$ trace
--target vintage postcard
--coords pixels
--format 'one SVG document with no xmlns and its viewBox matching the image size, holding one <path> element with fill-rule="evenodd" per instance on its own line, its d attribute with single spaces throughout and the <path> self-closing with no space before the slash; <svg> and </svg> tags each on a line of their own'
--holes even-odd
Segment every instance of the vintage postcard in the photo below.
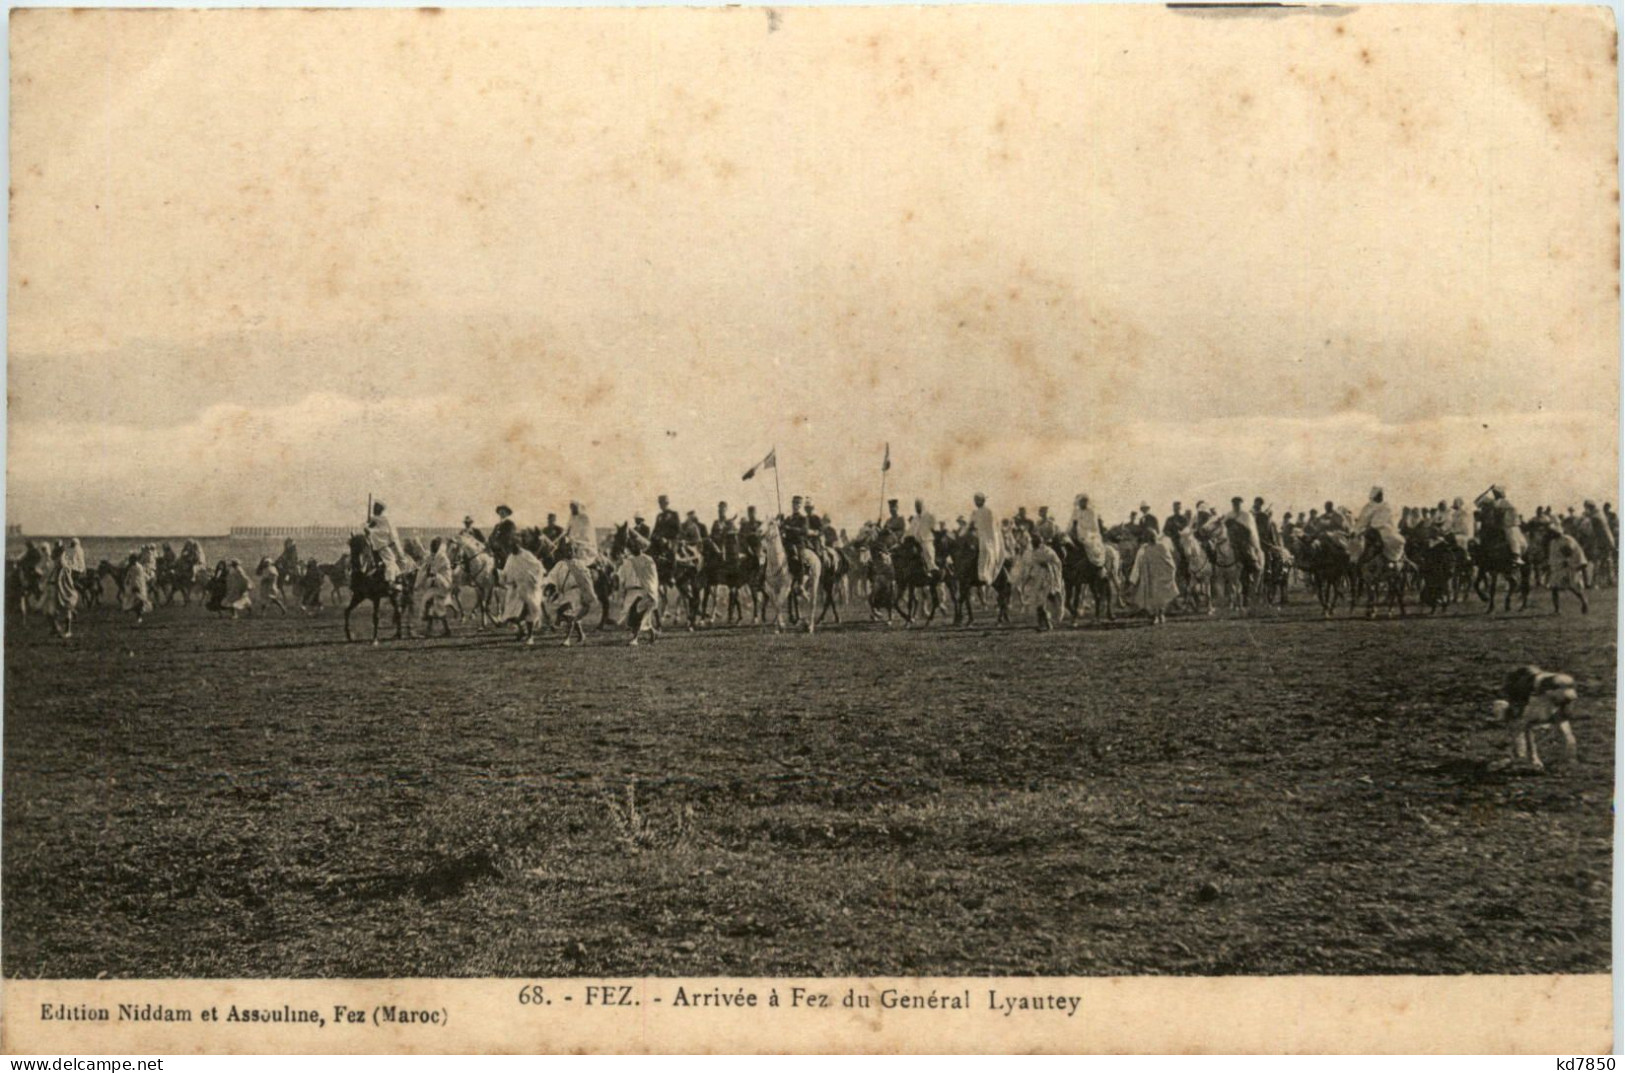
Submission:
<svg viewBox="0 0 1625 1073">
<path fill-rule="evenodd" d="M 717 9 L 23 10 L 12 12 L 3 804 L 3 1048 L 14 1053 L 465 1051 L 1608 1051 L 1611 1045 L 1620 355 L 1618 28 L 1606 7 L 1175 5 Z"/>
</svg>

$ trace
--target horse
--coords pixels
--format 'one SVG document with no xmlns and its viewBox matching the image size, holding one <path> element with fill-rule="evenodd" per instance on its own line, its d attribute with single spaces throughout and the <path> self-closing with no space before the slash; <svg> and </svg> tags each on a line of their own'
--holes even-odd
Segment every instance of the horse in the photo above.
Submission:
<svg viewBox="0 0 1625 1073">
<path fill-rule="evenodd" d="M 791 569 L 795 582 L 788 595 L 787 614 L 792 625 L 800 624 L 804 618 L 808 633 L 813 633 L 819 595 L 822 591 L 821 581 L 824 568 L 821 556 L 803 544 L 794 549 L 785 548 L 787 564 Z M 807 605 L 805 612 L 802 607 L 804 601 Z"/>
<path fill-rule="evenodd" d="M 835 622 L 839 624 L 841 620 L 839 606 L 850 566 L 846 558 L 838 549 L 827 547 L 822 557 L 821 567 L 818 577 L 818 589 L 823 595 L 823 607 L 818 614 L 818 621 L 822 622 L 826 614 L 833 613 Z"/>
<path fill-rule="evenodd" d="M 96 571 L 96 583 L 99 589 L 107 582 L 111 581 L 113 588 L 113 598 L 116 602 L 124 587 L 124 581 L 131 562 L 127 560 L 116 564 L 104 558 L 98 564 Z"/>
<path fill-rule="evenodd" d="M 756 558 L 745 553 L 739 539 L 735 536 L 732 546 L 728 547 L 709 537 L 702 544 L 702 564 L 700 574 L 701 613 L 709 621 L 715 621 L 716 589 L 725 588 L 729 596 L 725 614 L 726 624 L 731 626 L 743 621 L 743 612 L 739 597 L 740 590 L 752 591 L 756 577 L 760 572 L 760 565 Z"/>
<path fill-rule="evenodd" d="M 1351 607 L 1355 602 L 1354 588 L 1356 553 L 1350 551 L 1350 537 L 1342 531 L 1327 531 L 1309 538 L 1304 548 L 1303 566 L 1311 581 L 1325 618 L 1330 618 L 1341 598 L 1344 587 L 1348 585 Z"/>
<path fill-rule="evenodd" d="M 908 613 L 903 609 L 898 598 L 897 577 L 890 549 L 877 543 L 874 547 L 864 549 L 862 572 L 864 576 L 867 603 L 869 607 L 869 622 L 880 621 L 880 612 L 885 611 L 885 623 L 890 627 L 893 614 L 902 615 L 906 626 L 910 621 Z"/>
<path fill-rule="evenodd" d="M 273 562 L 278 572 L 279 586 L 285 598 L 299 586 L 303 572 L 303 567 L 296 544 L 290 539 L 285 542 L 282 553 Z"/>
<path fill-rule="evenodd" d="M 919 608 L 920 594 L 924 593 L 928 601 L 924 624 L 929 625 L 942 607 L 942 584 L 944 572 L 941 568 L 928 568 L 924 555 L 924 549 L 916 537 L 908 535 L 899 543 L 892 559 L 895 589 L 895 605 L 908 626 L 912 625 Z"/>
<path fill-rule="evenodd" d="M 1260 597 L 1266 605 L 1286 606 L 1288 602 L 1291 573 L 1294 563 L 1290 550 L 1283 543 L 1264 546 L 1265 560 L 1259 584 Z"/>
<path fill-rule="evenodd" d="M 7 580 L 7 593 L 12 602 L 14 609 L 24 616 L 29 612 L 31 600 L 36 607 L 41 605 L 45 596 L 47 580 L 51 566 L 49 553 L 30 542 L 23 556 L 9 565 Z"/>
<path fill-rule="evenodd" d="M 321 569 L 324 576 L 331 588 L 335 605 L 342 602 L 343 598 L 342 594 L 348 587 L 351 565 L 351 557 L 348 553 L 344 553 L 331 564 L 322 565 Z"/>
<path fill-rule="evenodd" d="M 853 601 L 863 600 L 870 596 L 870 573 L 871 549 L 868 542 L 860 537 L 850 541 L 837 550 L 837 554 L 846 560 L 845 567 L 846 579 L 843 586 L 843 599 Z"/>
<path fill-rule="evenodd" d="M 325 579 L 321 564 L 313 557 L 303 567 L 296 576 L 298 606 L 308 614 L 322 608 L 322 585 Z"/>
<path fill-rule="evenodd" d="M 598 627 L 600 631 L 614 628 L 619 624 L 612 614 L 613 601 L 620 588 L 620 579 L 616 569 L 617 563 L 607 556 L 602 556 L 588 568 L 592 580 L 594 595 L 600 609 L 600 621 Z"/>
<path fill-rule="evenodd" d="M 1503 612 L 1509 612 L 1514 593 L 1520 595 L 1520 610 L 1526 609 L 1531 581 L 1531 567 L 1527 561 L 1519 562 L 1508 542 L 1505 533 L 1494 525 L 1480 527 L 1479 538 L 1469 546 L 1469 554 L 1474 566 L 1473 589 L 1479 597 L 1487 602 L 1486 613 L 1494 613 L 1498 583 L 1503 580 L 1506 584 Z"/>
<path fill-rule="evenodd" d="M 1415 574 L 1415 566 L 1403 555 L 1397 562 L 1387 557 L 1380 536 L 1368 530 L 1363 544 L 1364 552 L 1355 565 L 1366 595 L 1366 618 L 1375 617 L 1379 593 L 1382 597 L 1384 610 L 1396 607 L 1401 618 L 1406 616 L 1405 593 Z M 1351 599 L 1351 615 L 1356 607 L 1355 602 Z M 1357 539 L 1349 549 L 1361 546 Z"/>
<path fill-rule="evenodd" d="M 786 618 L 795 625 L 795 602 L 799 595 L 816 599 L 818 575 L 821 570 L 815 555 L 803 548 L 798 552 L 805 557 L 801 579 L 793 575 L 788 554 L 783 544 L 777 519 L 768 522 L 762 537 L 762 566 L 761 571 L 762 593 L 765 599 L 773 605 L 773 625 L 775 632 L 782 632 Z M 809 615 L 805 622 L 807 632 L 812 633 L 816 624 Z M 765 623 L 765 606 L 762 618 Z"/>
<path fill-rule="evenodd" d="M 387 579 L 383 561 L 371 550 L 365 533 L 354 533 L 349 537 L 350 587 L 351 597 L 344 613 L 345 640 L 353 640 L 350 617 L 355 607 L 365 601 L 372 602 L 373 643 L 377 644 L 381 601 L 387 600 L 391 605 L 395 629 L 395 639 L 411 635 L 410 616 L 402 613 L 403 607 L 410 608 L 412 603 L 413 572 L 403 570 L 393 582 Z"/>
<path fill-rule="evenodd" d="M 1075 624 L 1081 613 L 1081 602 L 1084 591 L 1089 592 L 1094 601 L 1095 618 L 1099 619 L 1103 613 L 1108 620 L 1113 620 L 1116 595 L 1116 574 L 1111 555 L 1103 553 L 1101 562 L 1097 564 L 1091 560 L 1083 547 L 1074 541 L 1058 536 L 1050 544 L 1062 559 L 1065 596 L 1065 609 L 1071 621 Z"/>
<path fill-rule="evenodd" d="M 1182 598 L 1185 606 L 1193 613 L 1212 613 L 1212 587 L 1213 571 L 1211 561 L 1205 548 L 1192 530 L 1185 528 L 1179 532 L 1179 546 L 1183 559 L 1183 587 Z"/>
<path fill-rule="evenodd" d="M 177 595 L 181 598 L 185 607 L 190 605 L 191 589 L 206 580 L 198 577 L 199 566 L 194 562 L 190 562 L 184 557 L 160 558 L 156 566 L 153 583 L 154 595 L 161 596 L 163 606 L 169 606 Z"/>
<path fill-rule="evenodd" d="M 948 560 L 948 571 L 954 582 L 952 593 L 954 604 L 954 625 L 974 625 L 974 614 L 971 597 L 989 584 L 981 581 L 979 565 L 980 539 L 974 532 L 967 532 L 952 543 Z M 996 623 L 1009 623 L 1009 603 L 1010 585 L 1006 563 L 1001 562 L 991 584 L 994 591 L 997 611 Z"/>
<path fill-rule="evenodd" d="M 76 572 L 74 580 L 78 588 L 81 602 L 86 611 L 99 606 L 103 595 L 101 581 L 95 572 L 89 569 Z"/>
<path fill-rule="evenodd" d="M 452 593 L 450 603 L 462 617 L 461 588 L 470 587 L 475 593 L 474 611 L 477 629 L 496 625 L 496 616 L 491 605 L 498 587 L 497 569 L 494 555 L 489 549 L 454 540 L 447 545 L 452 562 Z"/>
<path fill-rule="evenodd" d="M 1232 539 L 1231 526 L 1226 518 L 1220 517 L 1210 522 L 1206 528 L 1210 538 L 1211 560 L 1215 576 L 1223 592 L 1227 606 L 1232 610 L 1239 610 L 1245 613 L 1250 607 L 1250 595 L 1260 576 L 1260 565 L 1252 553 L 1250 544 L 1242 545 Z"/>
<path fill-rule="evenodd" d="M 692 631 L 698 622 L 702 593 L 702 572 L 703 560 L 698 549 L 690 550 L 687 544 L 680 541 L 661 558 L 656 558 L 657 573 L 661 581 L 663 602 L 668 588 L 674 590 L 686 613 L 688 629 Z"/>
<path fill-rule="evenodd" d="M 174 563 L 170 584 L 170 600 L 177 594 L 183 599 L 183 606 L 189 606 L 193 589 L 201 590 L 207 583 L 209 575 L 207 568 L 202 565 L 197 545 L 193 541 L 189 540 L 184 543 L 180 552 Z"/>
<path fill-rule="evenodd" d="M 1452 582 L 1456 566 L 1457 547 L 1452 540 L 1435 526 L 1425 525 L 1414 528 L 1407 538 L 1406 557 L 1417 565 L 1420 582 L 1419 602 L 1432 614 L 1447 608 L 1455 599 Z"/>
</svg>

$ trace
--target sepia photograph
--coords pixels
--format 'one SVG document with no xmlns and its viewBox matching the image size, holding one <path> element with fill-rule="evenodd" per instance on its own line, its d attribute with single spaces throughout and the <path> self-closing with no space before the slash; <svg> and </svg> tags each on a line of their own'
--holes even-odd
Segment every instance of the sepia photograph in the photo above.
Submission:
<svg viewBox="0 0 1625 1073">
<path fill-rule="evenodd" d="M 873 980 L 870 1014 L 1090 1021 L 1094 1006 L 1066 981 L 1114 978 L 1353 978 L 1592 977 L 1611 1003 L 1619 542 L 1620 254 L 1617 25 L 1609 7 L 1150 5 L 304 10 L 17 9 L 11 15 L 1 964 L 11 1033 L 194 1019 L 191 1004 L 80 1000 L 69 981 L 497 981 L 508 1005 L 593 1005 L 594 990 L 517 981 L 671 980 L 636 997 L 665 1009 L 785 996 L 781 980 Z M 329 1002 L 219 1002 L 253 1026 L 342 1021 Z M 855 1022 L 837 1049 L 878 1047 Z"/>
</svg>

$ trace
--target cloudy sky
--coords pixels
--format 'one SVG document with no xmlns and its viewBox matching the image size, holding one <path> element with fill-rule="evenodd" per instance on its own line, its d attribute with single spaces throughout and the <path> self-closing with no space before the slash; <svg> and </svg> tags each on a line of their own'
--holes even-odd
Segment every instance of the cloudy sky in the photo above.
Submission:
<svg viewBox="0 0 1625 1073">
<path fill-rule="evenodd" d="M 1405 503 L 1473 493 L 1501 479 L 1521 505 L 1610 496 L 1617 481 L 1619 247 L 1613 28 L 1604 9 L 1366 7 L 1267 17 L 1182 13 L 1150 8 L 516 12 L 15 12 L 7 514 L 33 532 L 220 532 L 228 525 L 359 521 L 369 492 L 388 500 L 398 523 L 443 524 L 509 500 L 527 521 L 579 497 L 601 523 L 625 517 L 663 492 L 709 516 L 717 499 L 772 505 L 773 483 L 738 476 L 777 444 L 786 495 L 807 491 L 849 524 L 877 508 L 880 452 L 892 444 L 891 490 L 951 516 L 979 489 L 1008 509 L 1093 492 L 1116 515 L 1139 503 L 1264 494 L 1283 507 L 1358 498 L 1376 481 Z"/>
</svg>

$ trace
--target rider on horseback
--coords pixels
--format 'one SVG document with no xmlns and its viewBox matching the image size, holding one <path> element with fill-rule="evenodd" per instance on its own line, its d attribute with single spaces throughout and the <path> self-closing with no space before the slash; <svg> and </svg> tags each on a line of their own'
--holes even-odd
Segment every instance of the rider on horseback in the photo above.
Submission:
<svg viewBox="0 0 1625 1073">
<path fill-rule="evenodd" d="M 738 524 L 738 539 L 740 547 L 745 553 L 754 555 L 760 544 L 762 533 L 762 524 L 756 515 L 755 505 L 747 507 L 746 517 L 740 520 Z"/>
<path fill-rule="evenodd" d="M 597 561 L 598 553 L 597 538 L 589 517 L 581 503 L 573 500 L 569 505 L 570 514 L 566 535 L 572 558 L 584 567 L 589 566 Z"/>
<path fill-rule="evenodd" d="M 488 545 L 497 569 L 502 569 L 510 556 L 519 548 L 518 527 L 512 516 L 514 512 L 506 505 L 499 505 L 495 509 L 500 521 L 493 527 Z"/>
<path fill-rule="evenodd" d="M 1395 523 L 1392 508 L 1385 500 L 1382 487 L 1372 487 L 1369 500 L 1356 518 L 1353 531 L 1362 538 L 1364 546 L 1356 566 L 1363 568 L 1370 561 L 1381 556 L 1392 566 L 1401 563 L 1405 556 L 1404 540 Z"/>
<path fill-rule="evenodd" d="M 1487 523 L 1501 531 L 1512 554 L 1514 567 L 1521 568 L 1524 562 L 1524 554 L 1527 549 L 1527 540 L 1519 523 L 1518 509 L 1507 498 L 1503 487 L 1497 483 L 1488 490 L 1489 500 L 1486 505 L 1484 495 L 1476 501 L 1486 506 Z"/>
<path fill-rule="evenodd" d="M 698 568 L 703 560 L 703 549 L 707 533 L 706 529 L 698 519 L 695 511 L 689 510 L 679 529 L 675 559 Z"/>
<path fill-rule="evenodd" d="M 366 521 L 366 547 L 383 566 L 386 581 L 393 583 L 401 574 L 402 564 L 399 540 L 394 526 L 387 516 L 385 502 L 379 501 L 374 503 L 371 517 Z"/>
<path fill-rule="evenodd" d="M 728 504 L 724 501 L 717 503 L 717 517 L 713 522 L 710 529 L 710 538 L 722 555 L 724 562 L 731 566 L 737 562 L 739 554 L 739 538 L 734 519 L 727 517 Z"/>
<path fill-rule="evenodd" d="M 800 581 L 802 564 L 800 552 L 808 543 L 808 518 L 802 514 L 802 497 L 797 495 L 792 497 L 791 511 L 781 520 L 780 531 L 781 540 L 785 550 L 791 575 L 796 582 Z"/>
<path fill-rule="evenodd" d="M 660 495 L 657 499 L 659 508 L 651 534 L 651 553 L 657 560 L 670 556 L 679 538 L 681 519 L 677 512 L 671 509 L 667 495 Z"/>
<path fill-rule="evenodd" d="M 894 547 L 901 542 L 907 531 L 907 521 L 898 513 L 899 500 L 890 498 L 887 502 L 888 516 L 881 522 L 881 528 L 888 538 L 888 547 Z"/>
<path fill-rule="evenodd" d="M 1272 568 L 1282 560 L 1284 546 L 1279 529 L 1274 521 L 1271 509 L 1265 502 L 1262 495 L 1254 498 L 1252 513 L 1260 545 L 1264 553 L 1264 562 Z"/>
<path fill-rule="evenodd" d="M 1088 562 L 1097 567 L 1104 563 L 1106 534 L 1103 522 L 1087 494 L 1080 494 L 1076 496 L 1072 521 L 1068 533 L 1073 543 L 1082 549 Z"/>
<path fill-rule="evenodd" d="M 1054 541 L 1060 535 L 1060 529 L 1049 513 L 1048 505 L 1040 505 L 1038 509 L 1038 515 L 1034 527 L 1034 535 L 1037 541 L 1048 544 Z"/>
</svg>

